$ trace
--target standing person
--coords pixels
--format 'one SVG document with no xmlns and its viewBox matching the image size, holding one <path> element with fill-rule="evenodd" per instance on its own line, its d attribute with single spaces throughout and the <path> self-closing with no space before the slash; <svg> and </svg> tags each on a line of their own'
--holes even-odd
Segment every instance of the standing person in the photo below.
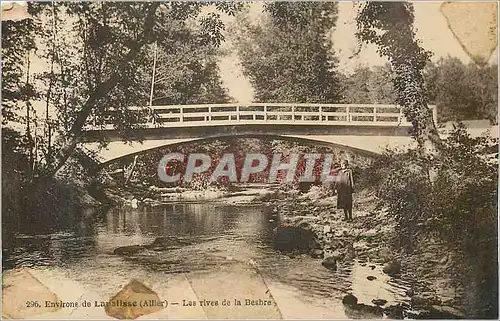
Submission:
<svg viewBox="0 0 500 321">
<path fill-rule="evenodd" d="M 353 202 L 352 195 L 354 188 L 354 183 L 352 171 L 349 165 L 347 160 L 341 160 L 341 168 L 338 173 L 336 182 L 337 200 L 337 209 L 343 209 L 344 213 L 344 220 L 348 221 L 352 221 L 352 204 Z"/>
</svg>

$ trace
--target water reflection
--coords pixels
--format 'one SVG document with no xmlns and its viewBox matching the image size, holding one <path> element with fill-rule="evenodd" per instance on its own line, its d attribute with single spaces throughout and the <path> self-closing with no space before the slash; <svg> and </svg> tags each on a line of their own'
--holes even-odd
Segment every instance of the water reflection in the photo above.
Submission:
<svg viewBox="0 0 500 321">
<path fill-rule="evenodd" d="M 261 237 L 269 236 L 269 222 L 260 213 L 260 209 L 255 207 L 244 207 L 220 206 L 213 204 L 167 204 L 159 207 L 147 206 L 136 209 L 126 206 L 111 208 L 106 214 L 98 215 L 90 209 L 68 216 L 67 220 L 61 221 L 49 228 L 24 224 L 14 237 L 4 242 L 4 269 L 25 266 L 34 267 L 38 265 L 66 266 L 82 258 L 87 258 L 102 252 L 108 253 L 119 246 L 135 244 L 143 244 L 161 236 L 185 236 L 189 237 L 212 236 L 231 236 L 250 241 L 260 241 Z"/>
<path fill-rule="evenodd" d="M 212 204 L 169 204 L 159 207 L 155 207 L 147 206 L 137 209 L 126 207 L 113 208 L 107 215 L 106 233 L 133 235 L 139 233 L 144 235 L 157 236 L 161 236 L 176 235 L 180 236 L 197 235 L 220 235 L 232 230 L 237 226 L 240 218 L 245 217 L 245 213 L 230 207 L 226 207 L 216 206 Z M 250 213 L 256 210 L 251 208 Z M 238 224 L 242 227 L 246 224 Z"/>
<path fill-rule="evenodd" d="M 114 284 L 120 284 L 135 276 L 147 275 L 162 280 L 169 274 L 189 272 L 207 272 L 220 270 L 221 266 L 225 266 L 239 262 L 252 262 L 266 279 L 289 285 L 302 292 L 301 297 L 303 301 L 314 300 L 320 298 L 339 302 L 345 293 L 353 291 L 367 301 L 382 296 L 382 290 L 391 292 L 394 288 L 386 283 L 380 284 L 373 283 L 369 291 L 363 288 L 367 283 L 365 273 L 373 274 L 377 271 L 359 270 L 353 261 L 342 263 L 335 272 L 322 267 L 320 261 L 307 255 L 291 258 L 276 251 L 270 245 L 273 229 L 277 223 L 272 221 L 262 206 L 232 206 L 212 204 L 177 203 L 158 206 L 146 206 L 135 209 L 125 206 L 110 209 L 105 213 L 95 216 L 90 210 L 52 227 L 52 231 L 41 233 L 30 226 L 24 226 L 8 244 L 4 244 L 4 269 L 19 267 L 51 267 L 64 270 L 74 280 L 81 281 L 98 292 L 107 291 L 112 294 Z M 176 237 L 193 240 L 192 244 L 173 249 L 158 251 L 149 250 L 135 255 L 115 255 L 114 250 L 122 246 L 151 244 L 157 237 Z M 353 281 L 359 283 L 360 287 L 353 286 Z"/>
</svg>

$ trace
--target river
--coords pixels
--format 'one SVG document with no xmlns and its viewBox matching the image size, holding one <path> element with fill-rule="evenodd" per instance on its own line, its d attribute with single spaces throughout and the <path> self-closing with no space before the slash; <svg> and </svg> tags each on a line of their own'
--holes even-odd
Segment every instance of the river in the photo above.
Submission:
<svg viewBox="0 0 500 321">
<path fill-rule="evenodd" d="M 196 282 L 192 280 L 228 273 L 227 293 L 238 291 L 238 286 L 244 286 L 244 279 L 238 267 L 251 266 L 258 272 L 279 307 L 280 317 L 303 318 L 336 318 L 357 317 L 345 312 L 341 299 L 348 293 L 353 293 L 362 302 L 370 304 L 372 299 L 384 299 L 388 301 L 387 305 L 405 301 L 405 285 L 392 280 L 383 274 L 380 266 L 371 266 L 353 261 L 341 264 L 335 272 L 321 266 L 321 259 L 315 259 L 307 255 L 290 256 L 277 251 L 272 247 L 273 230 L 279 222 L 270 220 L 266 213 L 266 205 L 230 205 L 213 202 L 194 203 L 178 202 L 158 206 L 145 205 L 135 209 L 128 206 L 115 207 L 97 216 L 89 212 L 67 221 L 71 223 L 48 226 L 26 225 L 13 238 L 4 243 L 3 270 L 26 267 L 54 275 L 58 274 L 79 284 L 89 293 L 98 293 L 104 298 L 110 298 L 125 284 L 133 278 L 147 281 L 154 288 L 172 286 L 181 276 L 189 279 L 196 291 Z M 151 251 L 135 255 L 116 255 L 114 249 L 131 245 L 151 244 L 156 238 L 168 236 L 184 240 L 186 245 L 159 252 Z M 375 276 L 376 280 L 368 281 L 367 276 Z M 216 314 L 211 315 L 204 312 L 209 317 L 224 317 Z M 198 287 L 199 292 L 211 290 Z M 223 290 L 217 295 L 220 301 Z"/>
</svg>

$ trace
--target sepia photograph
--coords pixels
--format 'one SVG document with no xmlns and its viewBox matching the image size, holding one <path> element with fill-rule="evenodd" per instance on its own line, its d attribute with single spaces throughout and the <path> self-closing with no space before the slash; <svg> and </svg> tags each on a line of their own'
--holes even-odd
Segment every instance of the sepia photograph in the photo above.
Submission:
<svg viewBox="0 0 500 321">
<path fill-rule="evenodd" d="M 2 1 L 1 56 L 1 169 L 2 319 L 112 320 L 117 319 L 498 319 L 498 230 L 498 3 L 494 1 L 447 2 L 415 1 Z"/>
</svg>

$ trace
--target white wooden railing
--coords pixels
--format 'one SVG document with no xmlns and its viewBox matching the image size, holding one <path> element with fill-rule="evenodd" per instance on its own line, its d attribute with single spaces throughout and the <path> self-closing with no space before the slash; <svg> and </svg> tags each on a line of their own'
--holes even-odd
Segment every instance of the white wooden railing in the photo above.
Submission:
<svg viewBox="0 0 500 321">
<path fill-rule="evenodd" d="M 251 124 L 270 123 L 274 124 L 335 125 L 365 125 L 388 126 L 411 126 L 397 105 L 367 104 L 301 104 L 279 103 L 252 103 L 250 104 L 220 104 L 186 105 L 155 106 L 142 108 L 133 106 L 128 110 L 141 111 L 145 113 L 147 120 L 143 125 L 147 127 L 182 127 L 235 124 Z M 435 106 L 430 106 L 433 113 L 434 120 L 437 124 L 437 111 Z M 88 129 L 96 129 L 97 122 L 88 125 Z M 112 125 L 97 126 L 101 129 L 113 128 Z M 109 115 L 114 111 L 110 110 Z"/>
</svg>

